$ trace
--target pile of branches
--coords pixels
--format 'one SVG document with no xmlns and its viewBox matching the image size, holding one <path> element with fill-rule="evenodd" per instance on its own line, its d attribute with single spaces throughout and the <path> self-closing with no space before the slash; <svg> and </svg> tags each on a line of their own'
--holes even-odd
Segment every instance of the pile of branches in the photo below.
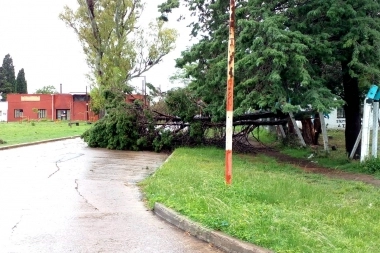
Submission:
<svg viewBox="0 0 380 253">
<path fill-rule="evenodd" d="M 159 129 L 171 132 L 173 137 L 173 146 L 192 146 L 201 144 L 207 146 L 213 146 L 223 148 L 225 148 L 225 141 L 226 139 L 225 132 L 226 122 L 212 122 L 211 117 L 205 116 L 197 116 L 193 118 L 191 122 L 184 122 L 181 118 L 176 116 L 166 115 L 156 111 L 152 111 L 154 114 L 155 126 Z M 262 112 L 256 112 L 234 117 L 233 122 L 233 150 L 240 153 L 255 153 L 257 149 L 252 143 L 249 137 L 254 137 L 252 133 L 257 127 L 265 125 L 275 126 L 276 125 L 286 125 L 288 121 L 288 116 L 282 113 Z M 192 128 L 198 128 L 192 132 Z"/>
<path fill-rule="evenodd" d="M 177 116 L 167 115 L 142 106 L 138 104 L 122 104 L 124 105 L 108 110 L 106 116 L 94 124 L 94 127 L 85 132 L 82 136 L 90 147 L 98 147 L 123 150 L 152 150 L 157 152 L 164 151 L 170 151 L 177 147 L 202 145 L 213 146 L 224 148 L 226 138 L 225 134 L 226 122 L 214 122 L 211 117 L 198 115 L 187 120 Z M 252 145 L 252 133 L 257 127 L 265 125 L 269 126 L 284 125 L 288 124 L 288 116 L 282 113 L 264 112 L 256 112 L 233 117 L 233 147 L 234 151 L 243 153 L 250 152 L 254 152 L 258 148 Z"/>
</svg>

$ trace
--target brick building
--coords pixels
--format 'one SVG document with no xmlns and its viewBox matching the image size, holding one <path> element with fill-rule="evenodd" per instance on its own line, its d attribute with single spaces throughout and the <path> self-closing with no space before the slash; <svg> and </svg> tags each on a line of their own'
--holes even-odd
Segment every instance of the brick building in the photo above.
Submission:
<svg viewBox="0 0 380 253">
<path fill-rule="evenodd" d="M 8 121 L 10 122 L 25 119 L 32 120 L 30 119 L 67 120 L 94 120 L 96 116 L 88 108 L 88 103 L 89 97 L 85 94 L 7 94 L 8 110 Z"/>
<path fill-rule="evenodd" d="M 98 120 L 98 116 L 94 114 L 88 104 L 89 104 L 90 96 L 83 93 L 78 93 L 76 94 L 8 94 L 7 97 L 8 108 L 7 119 L 9 122 L 23 120 L 23 119 L 32 120 L 45 119 L 50 120 L 93 121 Z M 129 103 L 133 103 L 136 99 L 142 101 L 146 107 L 149 103 L 144 95 L 127 95 L 125 100 Z"/>
</svg>

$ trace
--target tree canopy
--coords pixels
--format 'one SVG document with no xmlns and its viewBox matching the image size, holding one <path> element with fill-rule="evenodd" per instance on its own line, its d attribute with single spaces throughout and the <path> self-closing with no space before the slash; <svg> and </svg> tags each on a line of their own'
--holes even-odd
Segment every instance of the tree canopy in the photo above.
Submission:
<svg viewBox="0 0 380 253">
<path fill-rule="evenodd" d="M 34 93 L 35 94 L 56 94 L 58 93 L 56 89 L 53 85 L 47 85 L 49 86 L 44 86 L 41 88 L 37 89 Z"/>
<path fill-rule="evenodd" d="M 6 98 L 6 94 L 14 92 L 15 88 L 15 72 L 12 57 L 8 54 L 4 57 L 2 65 L 0 69 L 0 90 L 3 94 L 3 100 L 7 99 Z"/>
<path fill-rule="evenodd" d="M 23 67 L 18 73 L 16 80 L 16 87 L 15 92 L 18 93 L 22 94 L 26 94 L 28 93 L 27 88 L 27 82 L 25 78 L 25 73 Z"/>
<path fill-rule="evenodd" d="M 318 111 L 329 112 L 335 107 L 342 105 L 343 99 L 346 112 L 346 149 L 350 153 L 360 129 L 360 108 L 363 91 L 372 83 L 379 81 L 380 73 L 379 63 L 380 29 L 380 3 L 369 0 L 351 0 L 338 2 L 333 0 L 287 1 L 251 0 L 253 1 L 236 0 L 236 35 L 235 98 L 234 102 L 235 114 L 242 114 L 252 109 L 269 108 L 273 110 L 293 111 L 310 106 Z M 198 18 L 197 22 L 192 23 L 192 35 L 199 37 L 199 42 L 183 53 L 176 66 L 186 69 L 188 75 L 194 79 L 189 86 L 208 106 L 204 109 L 219 120 L 225 117 L 225 92 L 228 40 L 229 1 L 221 0 L 169 0 L 160 6 L 165 20 L 170 18 L 171 8 L 177 8 L 180 2 L 187 5 L 190 14 Z M 189 65 L 197 67 L 188 68 Z"/>
<path fill-rule="evenodd" d="M 27 82 L 25 78 L 25 73 L 23 67 L 18 73 L 17 78 L 16 80 L 15 73 L 15 69 L 13 64 L 13 60 L 9 53 L 4 57 L 2 65 L 0 68 L 0 93 L 4 94 L 2 95 L 4 102 L 6 99 L 6 95 L 10 93 L 27 93 Z"/>
<path fill-rule="evenodd" d="M 137 77 L 150 69 L 161 61 L 163 57 L 167 54 L 174 48 L 177 35 L 176 31 L 165 27 L 163 21 L 158 21 L 150 24 L 148 28 L 144 29 L 138 27 L 138 21 L 143 11 L 143 3 L 139 0 L 100 0 L 96 1 L 90 0 L 78 0 L 79 6 L 75 11 L 66 6 L 60 17 L 77 35 L 82 44 L 85 55 L 92 72 L 91 76 L 95 85 L 91 91 L 93 106 L 94 110 L 102 108 L 108 99 L 115 96 L 108 96 L 110 92 L 113 93 L 117 92 L 122 93 L 131 92 L 133 88 L 128 83 L 132 78 Z"/>
</svg>

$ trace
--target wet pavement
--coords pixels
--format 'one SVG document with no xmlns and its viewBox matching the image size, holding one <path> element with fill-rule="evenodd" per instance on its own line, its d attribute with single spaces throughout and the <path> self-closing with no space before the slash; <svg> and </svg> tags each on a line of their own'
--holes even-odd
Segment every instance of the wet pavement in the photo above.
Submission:
<svg viewBox="0 0 380 253">
<path fill-rule="evenodd" d="M 0 151 L 0 252 L 140 252 L 221 252 L 206 243 L 200 241 L 161 220 L 145 207 L 136 183 L 150 174 L 166 160 L 167 155 L 147 152 L 128 152 L 89 148 L 78 138 L 68 140 Z"/>
</svg>

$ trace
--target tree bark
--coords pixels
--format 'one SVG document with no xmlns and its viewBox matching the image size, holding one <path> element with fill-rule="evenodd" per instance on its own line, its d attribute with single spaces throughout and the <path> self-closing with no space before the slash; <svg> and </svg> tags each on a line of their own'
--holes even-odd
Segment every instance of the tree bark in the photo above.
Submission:
<svg viewBox="0 0 380 253">
<path fill-rule="evenodd" d="M 358 79 L 350 76 L 348 62 L 343 62 L 342 65 L 343 77 L 344 99 L 346 103 L 344 107 L 346 120 L 345 136 L 346 152 L 350 154 L 354 146 L 359 133 L 361 128 L 361 111 L 360 109 L 361 105 Z M 360 156 L 360 143 L 353 158 L 358 159 Z"/>
<path fill-rule="evenodd" d="M 314 127 L 312 122 L 310 118 L 306 118 L 301 120 L 302 124 L 302 133 L 305 143 L 308 145 L 314 144 Z"/>
<path fill-rule="evenodd" d="M 314 119 L 314 125 L 313 123 L 314 131 L 314 135 L 313 144 L 315 145 L 319 145 L 318 141 L 319 139 L 320 134 L 322 133 L 321 122 L 319 115 L 320 114 L 315 114 Z"/>
</svg>

